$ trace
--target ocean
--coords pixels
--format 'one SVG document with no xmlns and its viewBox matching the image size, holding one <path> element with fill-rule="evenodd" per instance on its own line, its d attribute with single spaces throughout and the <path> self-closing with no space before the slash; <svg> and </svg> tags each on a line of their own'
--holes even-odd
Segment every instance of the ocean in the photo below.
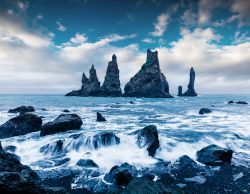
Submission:
<svg viewBox="0 0 250 194">
<path fill-rule="evenodd" d="M 250 105 L 228 104 L 229 100 L 250 102 L 250 95 L 201 95 L 197 97 L 178 97 L 171 99 L 126 98 L 78 97 L 66 97 L 62 95 L 0 95 L 0 124 L 4 123 L 11 118 L 17 115 L 8 113 L 8 110 L 23 105 L 30 105 L 35 107 L 35 114 L 43 117 L 43 123 L 54 120 L 59 115 L 66 109 L 79 115 L 83 121 L 82 129 L 40 137 L 39 132 L 34 132 L 26 135 L 4 139 L 1 139 L 3 147 L 13 145 L 17 147 L 16 153 L 20 158 L 22 163 L 29 166 L 38 172 L 48 172 L 52 170 L 69 169 L 74 169 L 79 159 L 91 159 L 99 166 L 100 174 L 101 179 L 112 167 L 126 162 L 133 165 L 138 169 L 152 166 L 160 159 L 167 161 L 173 162 L 183 155 L 187 155 L 194 160 L 196 160 L 196 152 L 207 145 L 214 144 L 227 148 L 230 148 L 236 152 L 241 154 L 233 156 L 233 160 L 238 161 L 241 156 L 249 162 L 244 164 L 249 166 L 250 156 Z M 136 143 L 136 136 L 133 132 L 148 125 L 156 125 L 159 135 L 160 147 L 156 153 L 155 158 L 150 157 L 145 149 L 140 149 Z M 91 139 L 94 135 L 104 131 L 110 131 L 120 138 L 120 144 L 116 145 L 104 146 L 95 149 L 91 143 Z M 56 156 L 56 160 L 69 158 L 65 163 L 55 165 L 55 156 L 53 153 L 53 147 L 49 147 L 46 153 L 39 151 L 42 147 L 48 144 L 52 145 L 59 140 L 63 140 L 64 155 Z M 106 118 L 107 122 L 96 122 L 96 111 L 100 112 Z M 212 114 L 200 115 L 198 113 L 201 108 L 208 108 L 212 110 Z M 79 185 L 76 178 L 72 183 L 72 187 L 78 188 L 85 185 Z M 81 138 L 76 139 L 72 138 L 74 134 L 81 134 Z M 133 105 L 130 101 L 134 101 Z"/>
</svg>

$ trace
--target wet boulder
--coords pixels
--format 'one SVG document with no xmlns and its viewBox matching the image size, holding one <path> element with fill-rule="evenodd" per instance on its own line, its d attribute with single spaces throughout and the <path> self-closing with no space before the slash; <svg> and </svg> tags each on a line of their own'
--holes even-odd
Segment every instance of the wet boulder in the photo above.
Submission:
<svg viewBox="0 0 250 194">
<path fill-rule="evenodd" d="M 98 166 L 93 160 L 89 159 L 80 159 L 76 164 L 77 166 L 86 167 L 94 168 L 98 168 Z"/>
<path fill-rule="evenodd" d="M 82 124 L 83 123 L 81 119 L 78 115 L 74 114 L 62 114 L 58 116 L 54 121 L 46 123 L 42 126 L 40 136 L 50 135 L 53 134 L 61 132 L 64 132 L 69 130 L 73 130 L 80 129 L 80 128 Z"/>
<path fill-rule="evenodd" d="M 120 138 L 115 135 L 114 133 L 110 132 L 102 132 L 98 134 L 97 134 L 92 137 L 92 147 L 93 145 L 94 149 L 98 149 L 100 147 L 113 145 L 120 144 Z"/>
<path fill-rule="evenodd" d="M 1 193 L 14 193 L 19 194 L 23 193 L 30 194 L 36 194 L 55 193 L 56 190 L 52 188 L 48 188 L 43 186 L 40 179 L 36 173 L 35 171 L 34 171 L 29 167 L 21 164 L 18 158 L 15 154 L 8 153 L 3 150 L 0 142 L 0 189 Z M 58 193 L 67 193 L 62 189 L 57 189 Z"/>
<path fill-rule="evenodd" d="M 201 110 L 200 108 L 199 114 L 201 115 L 208 114 L 212 112 L 213 111 L 207 108 L 202 108 Z"/>
<path fill-rule="evenodd" d="M 97 117 L 96 121 L 101 122 L 102 122 L 106 121 L 105 117 L 104 116 L 103 117 L 101 113 L 97 112 Z"/>
<path fill-rule="evenodd" d="M 66 109 L 62 111 L 65 113 L 69 113 L 70 111 Z"/>
<path fill-rule="evenodd" d="M 225 164 L 225 163 L 230 164 L 231 162 L 233 151 L 230 149 L 226 149 L 219 146 L 213 144 L 206 147 L 197 152 L 197 161 L 209 166 L 219 166 Z"/>
<path fill-rule="evenodd" d="M 23 113 L 18 116 L 11 119 L 2 125 L 0 127 L 0 138 L 7 138 L 15 136 L 24 135 L 28 133 L 35 132 L 41 130 L 42 123 L 42 119 L 36 115 L 35 114 L 27 113 Z"/>
<path fill-rule="evenodd" d="M 22 106 L 18 107 L 14 109 L 11 109 L 7 112 L 10 113 L 21 113 L 22 112 L 23 113 L 34 112 L 35 110 L 33 106 Z"/>
<path fill-rule="evenodd" d="M 236 104 L 248 105 L 247 104 L 249 103 L 242 101 L 237 101 Z"/>
<path fill-rule="evenodd" d="M 137 143 L 140 148 L 146 147 L 149 155 L 153 157 L 155 155 L 156 151 L 159 147 L 160 146 L 159 143 L 158 134 L 156 126 L 152 125 L 148 125 L 150 126 L 147 126 L 142 129 L 137 131 Z"/>
<path fill-rule="evenodd" d="M 228 104 L 234 104 L 234 101 L 228 101 Z"/>
<path fill-rule="evenodd" d="M 111 168 L 111 169 L 108 174 L 105 175 L 104 180 L 110 183 L 113 183 L 117 185 L 118 186 L 126 186 L 131 180 L 137 176 L 137 171 L 136 167 L 127 163 L 125 163 L 118 166 L 118 165 Z"/>
<path fill-rule="evenodd" d="M 43 154 L 48 154 L 55 155 L 62 154 L 64 153 L 63 146 L 63 140 L 59 140 L 57 141 L 52 143 L 46 144 L 48 145 L 43 146 L 40 148 L 40 152 L 45 153 Z"/>
</svg>

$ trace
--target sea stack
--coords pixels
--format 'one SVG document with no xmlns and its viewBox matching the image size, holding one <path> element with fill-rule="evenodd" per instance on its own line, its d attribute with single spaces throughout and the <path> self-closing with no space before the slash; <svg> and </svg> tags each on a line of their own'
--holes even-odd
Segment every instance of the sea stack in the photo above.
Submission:
<svg viewBox="0 0 250 194">
<path fill-rule="evenodd" d="M 181 95 L 184 96 L 197 96 L 197 94 L 194 88 L 195 78 L 195 72 L 193 68 L 194 67 L 191 67 L 189 77 L 190 75 L 188 87 L 187 91 L 183 94 Z"/>
<path fill-rule="evenodd" d="M 178 86 L 178 95 L 176 96 L 182 96 L 182 86 Z"/>
<path fill-rule="evenodd" d="M 105 79 L 100 91 L 100 96 L 105 96 L 118 97 L 122 95 L 122 93 L 120 85 L 119 74 L 119 70 L 117 62 L 117 58 L 116 55 L 113 55 L 112 57 L 112 61 L 109 61 L 106 73 Z"/>
<path fill-rule="evenodd" d="M 136 97 L 155 98 L 170 98 L 174 97 L 170 95 L 169 90 L 169 86 L 163 73 L 161 73 L 158 57 L 158 53 L 157 51 L 153 52 L 149 49 L 147 51 L 147 55 L 146 62 L 141 68 L 137 74 L 133 77 L 130 80 L 125 86 L 124 91 L 125 91 L 124 96 L 129 97 Z"/>
<path fill-rule="evenodd" d="M 65 95 L 68 96 L 95 96 L 99 95 L 100 89 L 100 83 L 98 79 L 96 71 L 94 67 L 94 65 L 92 65 L 91 70 L 90 68 L 89 75 L 90 73 L 89 80 L 83 72 L 82 79 L 82 86 L 80 90 L 75 90 Z"/>
</svg>

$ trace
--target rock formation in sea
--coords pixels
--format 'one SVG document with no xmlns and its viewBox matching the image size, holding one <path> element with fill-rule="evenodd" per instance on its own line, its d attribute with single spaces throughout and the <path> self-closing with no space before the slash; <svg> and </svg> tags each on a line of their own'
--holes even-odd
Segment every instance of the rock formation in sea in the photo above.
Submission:
<svg viewBox="0 0 250 194">
<path fill-rule="evenodd" d="M 172 98 L 172 97 L 169 92 L 169 86 L 163 73 L 161 73 L 158 57 L 158 53 L 157 51 L 153 52 L 149 49 L 147 51 L 147 55 L 146 62 L 141 68 L 137 74 L 133 77 L 130 80 L 125 86 L 124 91 L 125 91 L 124 96 L 129 97 L 137 97 L 156 98 Z"/>
<path fill-rule="evenodd" d="M 186 92 L 181 95 L 183 96 L 197 96 L 197 94 L 194 87 L 195 79 L 195 72 L 193 68 L 194 67 L 191 67 L 189 77 L 190 75 L 189 80 L 189 82 L 187 91 Z"/>
<path fill-rule="evenodd" d="M 97 117 L 96 121 L 101 122 L 107 121 L 106 120 L 105 118 L 101 113 L 97 112 Z"/>
<path fill-rule="evenodd" d="M 176 96 L 182 96 L 182 86 L 178 86 L 178 95 Z"/>
<path fill-rule="evenodd" d="M 117 62 L 117 58 L 116 55 L 113 55 L 112 57 L 112 61 L 109 62 L 108 65 L 104 82 L 102 86 L 101 87 L 100 92 L 100 96 L 108 96 L 117 97 L 122 95 L 122 93 L 120 85 L 119 74 L 119 70 Z"/>
<path fill-rule="evenodd" d="M 80 90 L 75 90 L 65 95 L 68 96 L 98 96 L 100 91 L 100 83 L 98 79 L 96 71 L 94 67 L 94 65 L 93 64 L 89 72 L 90 75 L 88 79 L 85 74 L 86 73 L 83 73 L 82 78 L 82 86 Z"/>
</svg>

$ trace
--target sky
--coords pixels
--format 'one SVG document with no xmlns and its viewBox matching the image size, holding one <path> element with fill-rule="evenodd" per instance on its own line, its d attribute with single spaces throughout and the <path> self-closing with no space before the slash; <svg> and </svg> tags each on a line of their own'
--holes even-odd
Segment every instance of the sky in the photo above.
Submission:
<svg viewBox="0 0 250 194">
<path fill-rule="evenodd" d="M 117 54 L 117 60 L 120 71 L 122 89 L 129 80 L 141 67 L 146 62 L 146 49 L 157 50 L 162 71 L 165 75 L 170 86 L 170 93 L 176 94 L 178 86 L 182 85 L 184 91 L 188 84 L 190 67 L 194 67 L 196 74 L 196 81 L 195 86 L 198 94 L 250 94 L 250 0 L 104 0 L 5 0 L 0 0 L 0 93 L 43 94 L 62 94 L 81 88 L 81 76 L 84 71 L 87 75 L 93 63 L 96 68 L 99 80 L 102 84 L 107 66 L 113 54 Z"/>
</svg>

